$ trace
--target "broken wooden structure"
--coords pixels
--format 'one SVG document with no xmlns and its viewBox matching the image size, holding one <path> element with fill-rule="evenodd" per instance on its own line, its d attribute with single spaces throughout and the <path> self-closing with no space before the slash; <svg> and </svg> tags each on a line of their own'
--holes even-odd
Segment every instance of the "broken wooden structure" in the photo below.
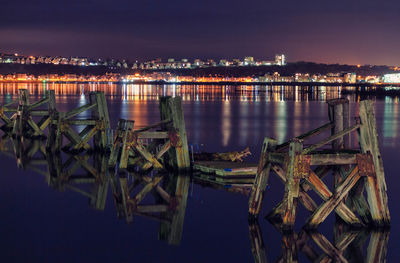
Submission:
<svg viewBox="0 0 400 263">
<path fill-rule="evenodd" d="M 87 104 L 67 112 L 59 112 L 56 108 L 55 103 L 50 105 L 49 109 L 49 113 L 51 121 L 49 127 L 46 149 L 54 152 L 59 152 L 63 149 L 65 151 L 95 150 L 106 151 L 110 143 L 111 131 L 110 122 L 106 99 L 103 92 L 89 92 L 89 103 Z M 83 113 L 90 110 L 90 118 L 79 118 L 78 115 Z M 67 138 L 69 142 L 65 144 L 63 142 L 63 138 Z M 81 128 L 79 132 L 73 128 L 78 126 Z M 91 144 L 88 142 L 92 140 Z"/>
<path fill-rule="evenodd" d="M 382 160 L 379 148 L 373 106 L 371 101 L 360 101 L 359 106 L 359 115 L 355 123 L 351 125 L 348 99 L 336 99 L 328 101 L 328 107 L 329 123 L 280 145 L 273 138 L 265 138 L 260 158 L 256 177 L 249 201 L 249 217 L 254 219 L 259 215 L 270 172 L 274 172 L 284 185 L 283 199 L 269 214 L 267 218 L 281 222 L 282 229 L 289 230 L 293 229 L 298 203 L 302 204 L 311 214 L 307 221 L 307 228 L 317 228 L 327 217 L 333 211 L 345 222 L 353 226 L 371 226 L 386 227 L 390 225 L 390 219 L 387 196 L 387 190 Z M 303 141 L 320 134 L 331 129 L 331 135 L 310 146 L 305 147 Z M 356 149 L 351 148 L 350 136 L 351 132 L 357 132 L 360 148 Z M 311 189 L 323 200 L 319 206 L 308 194 Z M 329 189 L 323 180 L 330 173 L 333 178 L 333 189 Z M 323 147 L 331 143 L 330 149 Z"/>
<path fill-rule="evenodd" d="M 134 121 L 121 119 L 119 120 L 111 150 L 109 163 L 109 167 L 113 168 L 118 164 L 118 169 L 138 169 L 142 171 L 146 171 L 152 168 L 156 170 L 172 170 L 181 172 L 190 171 L 190 163 L 184 117 L 182 109 L 180 97 L 160 97 L 160 113 L 161 121 L 138 129 L 134 130 Z"/>
<path fill-rule="evenodd" d="M 45 137 L 45 133 L 44 131 L 50 123 L 50 113 L 49 109 L 55 102 L 54 91 L 48 91 L 45 97 L 36 102 L 29 101 L 29 91 L 26 89 L 19 89 L 18 99 L 12 101 L 4 105 L 0 106 L 0 118 L 3 122 L 3 124 L 0 128 L 6 133 L 8 133 L 15 137 L 24 137 L 28 138 L 37 137 Z M 47 103 L 48 106 L 44 108 L 45 107 Z"/>
</svg>

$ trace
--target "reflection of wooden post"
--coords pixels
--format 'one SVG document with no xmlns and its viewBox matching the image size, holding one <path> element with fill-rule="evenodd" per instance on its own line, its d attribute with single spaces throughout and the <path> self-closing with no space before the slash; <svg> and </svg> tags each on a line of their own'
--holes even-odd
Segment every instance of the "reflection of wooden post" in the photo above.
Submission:
<svg viewBox="0 0 400 263">
<path fill-rule="evenodd" d="M 186 211 L 187 200 L 189 188 L 190 180 L 190 175 L 181 174 L 183 175 L 178 175 L 175 193 L 175 197 L 178 203 L 176 210 L 172 217 L 171 225 L 171 229 L 169 233 L 168 242 L 169 244 L 178 245 L 180 244 L 182 237 L 183 227 L 184 223 L 184 219 Z"/>
<path fill-rule="evenodd" d="M 108 169 L 107 159 L 105 155 L 103 154 L 95 154 L 93 157 L 94 163 L 94 167 L 96 170 L 98 177 L 92 189 L 92 193 L 95 198 L 91 198 L 90 203 L 93 208 L 100 210 L 104 210 L 106 202 L 108 191 L 109 182 Z"/>
<path fill-rule="evenodd" d="M 286 262 L 291 263 L 298 262 L 298 258 L 296 244 L 296 240 L 294 231 L 289 233 L 287 233 L 282 236 L 282 262 Z"/>
<path fill-rule="evenodd" d="M 271 167 L 271 163 L 268 162 L 268 152 L 274 150 L 277 143 L 275 139 L 269 138 L 265 138 L 264 141 L 261 154 L 259 161 L 256 177 L 254 182 L 252 186 L 251 194 L 249 200 L 249 217 L 253 217 L 255 218 L 259 215 L 265 191 L 268 181 L 270 171 Z"/>
<path fill-rule="evenodd" d="M 389 237 L 389 232 L 387 231 L 372 231 L 371 236 L 369 244 L 367 251 L 367 255 L 366 262 L 370 263 L 377 262 L 386 262 L 387 249 Z"/>
<path fill-rule="evenodd" d="M 163 177 L 168 177 L 168 183 L 165 188 L 167 193 L 171 195 L 170 203 L 169 205 L 171 209 L 162 215 L 165 217 L 171 217 L 171 223 L 163 222 L 160 224 L 159 237 L 160 240 L 167 240 L 168 244 L 175 245 L 179 245 L 181 241 L 182 237 L 184 223 L 184 219 L 186 211 L 187 200 L 189 188 L 190 180 L 190 176 L 187 174 L 169 174 L 169 178 L 167 174 Z M 162 194 L 159 192 L 160 196 Z"/>
<path fill-rule="evenodd" d="M 172 143 L 171 143 L 174 147 L 169 150 L 168 153 L 169 164 L 173 169 L 186 171 L 190 169 L 190 161 L 188 148 L 186 131 L 183 111 L 180 97 L 160 97 L 160 108 L 161 120 L 171 120 L 171 122 L 166 124 L 162 125 L 163 129 L 169 131 Z"/>
<path fill-rule="evenodd" d="M 257 263 L 267 263 L 267 259 L 264 242 L 262 237 L 262 233 L 259 225 L 257 221 L 252 221 L 254 222 L 249 223 L 249 237 L 251 245 L 251 250 L 254 257 L 254 261 Z"/>
<path fill-rule="evenodd" d="M 56 108 L 55 94 L 54 90 L 48 90 L 47 93 L 48 98 L 49 96 L 48 109 L 50 120 L 50 122 L 48 131 L 48 135 L 46 145 L 46 149 L 50 151 L 54 149 L 57 129 L 57 124 L 54 124 L 53 121 L 58 120 L 58 114 Z"/>
<path fill-rule="evenodd" d="M 390 225 L 390 216 L 388 206 L 387 189 L 384 172 L 383 163 L 379 148 L 378 140 L 378 136 L 376 128 L 376 124 L 373 106 L 371 101 L 361 101 L 359 110 L 360 120 L 362 125 L 359 129 L 359 142 L 361 147 L 362 153 L 367 153 L 371 154 L 376 176 L 368 176 L 367 179 L 366 187 L 371 214 L 375 225 L 382 226 L 386 226 Z"/>
</svg>

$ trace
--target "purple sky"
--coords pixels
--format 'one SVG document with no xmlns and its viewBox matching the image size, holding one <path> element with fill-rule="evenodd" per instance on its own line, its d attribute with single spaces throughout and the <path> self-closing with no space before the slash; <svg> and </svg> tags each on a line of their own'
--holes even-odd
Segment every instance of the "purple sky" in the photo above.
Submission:
<svg viewBox="0 0 400 263">
<path fill-rule="evenodd" d="M 257 0 L 162 0 L 116 0 L 112 1 L 100 0 L 13 0 L 1 4 L 0 29 L 0 52 L 16 52 L 28 55 L 48 55 L 126 58 L 143 60 L 160 57 L 191 58 L 242 58 L 246 56 L 253 56 L 260 59 L 273 59 L 274 53 L 286 53 L 289 61 L 309 61 L 329 63 L 400 65 L 400 1 L 391 0 L 381 1 L 367 1 L 339 0 L 334 1 L 284 0 L 275 1 Z"/>
</svg>

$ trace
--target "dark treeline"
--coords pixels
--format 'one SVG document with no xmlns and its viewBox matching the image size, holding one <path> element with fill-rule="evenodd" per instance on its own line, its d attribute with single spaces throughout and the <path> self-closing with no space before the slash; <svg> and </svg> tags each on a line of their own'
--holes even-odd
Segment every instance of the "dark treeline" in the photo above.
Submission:
<svg viewBox="0 0 400 263">
<path fill-rule="evenodd" d="M 89 75 L 95 75 L 97 76 L 104 75 L 107 73 L 133 73 L 133 71 L 128 69 L 118 68 L 114 68 L 103 66 L 84 66 L 64 65 L 42 64 L 32 64 L 28 65 L 20 64 L 0 64 L 0 74 L 29 74 L 39 76 L 37 75 L 50 74 L 66 74 Z"/>
<path fill-rule="evenodd" d="M 309 62 L 298 62 L 294 63 L 290 63 L 284 66 L 252 66 L 230 67 L 216 67 L 185 69 L 166 69 L 152 70 L 130 69 L 102 66 L 82 66 L 64 65 L 42 64 L 27 65 L 19 64 L 0 64 L 0 74 L 6 74 L 23 73 L 35 75 L 48 74 L 66 74 L 89 75 L 103 75 L 107 73 L 111 73 L 132 74 L 137 72 L 141 73 L 162 72 L 170 72 L 177 75 L 188 75 L 197 77 L 214 75 L 235 77 L 256 76 L 260 76 L 277 72 L 284 76 L 290 76 L 296 73 L 322 74 L 352 72 L 362 76 L 375 75 L 380 75 L 393 72 L 391 68 L 387 66 L 371 66 L 367 65 L 359 67 L 352 65 L 328 64 L 321 64 Z"/>
</svg>

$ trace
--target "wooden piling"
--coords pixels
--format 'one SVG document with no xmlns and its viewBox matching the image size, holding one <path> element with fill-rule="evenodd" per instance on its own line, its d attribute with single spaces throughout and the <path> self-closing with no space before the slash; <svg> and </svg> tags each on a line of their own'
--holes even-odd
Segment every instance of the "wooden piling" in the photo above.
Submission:
<svg viewBox="0 0 400 263">
<path fill-rule="evenodd" d="M 371 101 L 361 101 L 359 111 L 360 120 L 362 124 L 358 131 L 359 135 L 359 143 L 363 153 L 371 154 L 376 176 L 375 178 L 368 177 L 366 188 L 368 196 L 368 201 L 371 211 L 374 224 L 378 226 L 390 226 L 390 216 L 388 207 L 387 188 L 383 166 L 383 162 L 379 148 L 378 136 L 373 105 Z M 377 193 L 375 198 L 373 193 Z"/>
<path fill-rule="evenodd" d="M 290 143 L 288 156 L 285 162 L 286 179 L 287 179 L 285 186 L 284 202 L 282 220 L 282 226 L 285 231 L 293 229 L 294 224 L 296 215 L 296 211 L 298 202 L 300 182 L 301 176 L 300 172 L 298 168 L 299 162 L 299 157 L 303 149 L 303 143 L 299 140 L 295 139 Z"/>
<path fill-rule="evenodd" d="M 190 170 L 190 161 L 188 148 L 186 131 L 182 106 L 181 99 L 180 97 L 160 97 L 160 107 L 161 121 L 171 120 L 171 122 L 162 125 L 163 130 L 168 131 L 172 146 L 174 146 L 168 152 L 168 163 L 174 170 L 185 171 Z"/>
</svg>

